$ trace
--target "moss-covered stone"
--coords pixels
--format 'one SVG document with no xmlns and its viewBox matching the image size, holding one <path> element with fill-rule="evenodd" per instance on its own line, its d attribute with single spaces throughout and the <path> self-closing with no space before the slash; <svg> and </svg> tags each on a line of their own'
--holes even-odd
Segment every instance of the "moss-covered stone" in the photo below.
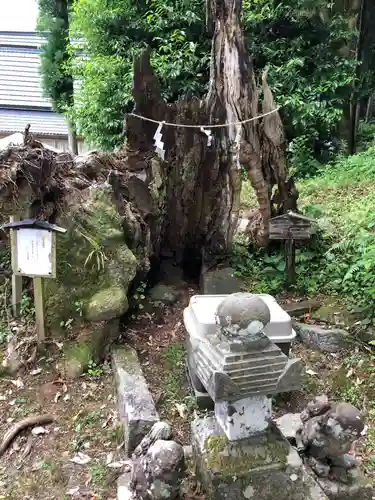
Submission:
<svg viewBox="0 0 375 500">
<path fill-rule="evenodd" d="M 75 378 L 83 373 L 89 366 L 90 362 L 92 359 L 92 351 L 91 347 L 89 343 L 82 342 L 78 342 L 73 344 L 68 345 L 65 351 L 64 375 L 68 378 Z"/>
<path fill-rule="evenodd" d="M 265 466 L 269 466 L 276 463 L 278 467 L 286 467 L 288 454 L 289 450 L 286 442 L 270 439 L 262 439 L 253 441 L 249 444 L 245 439 L 243 442 L 231 442 L 224 436 L 212 436 L 206 439 L 204 446 L 206 453 L 205 459 L 208 467 L 214 471 L 219 471 L 223 477 L 240 477 L 248 474 L 250 470 Z"/>
<path fill-rule="evenodd" d="M 101 363 L 109 353 L 109 348 L 117 338 L 119 334 L 119 328 L 120 320 L 117 318 L 109 321 L 95 322 L 87 322 L 77 329 L 75 342 L 67 343 L 64 352 L 64 374 L 70 378 L 74 378 L 80 375 L 87 370 L 91 362 L 97 363 Z"/>
<path fill-rule="evenodd" d="M 348 311 L 343 305 L 338 303 L 337 299 L 331 299 L 324 304 L 311 314 L 312 318 L 321 321 L 325 322 L 332 325 L 343 326 L 347 326 L 351 327 L 358 319 L 355 314 Z"/>
<path fill-rule="evenodd" d="M 178 301 L 178 294 L 173 286 L 169 286 L 162 283 L 159 284 L 152 288 L 149 293 L 149 296 L 152 302 L 159 302 L 168 305 L 172 305 Z"/>
<path fill-rule="evenodd" d="M 207 416 L 196 419 L 192 424 L 192 442 L 196 476 L 203 487 L 205 500 L 328 500 L 316 483 L 307 473 L 297 452 L 291 448 L 289 444 L 276 429 L 271 428 L 264 434 L 237 441 L 229 441 L 213 416 Z"/>
<path fill-rule="evenodd" d="M 64 213 L 55 223 L 67 229 L 66 233 L 57 237 L 57 279 L 44 279 L 46 320 L 46 325 L 51 331 L 61 330 L 63 324 L 72 319 L 74 325 L 84 319 L 84 314 L 94 310 L 93 305 L 99 305 L 99 297 L 107 297 L 102 306 L 106 319 L 109 319 L 111 307 L 107 299 L 109 290 L 115 290 L 115 298 L 116 306 L 112 310 L 115 317 L 127 308 L 125 297 L 129 286 L 137 273 L 137 259 L 125 243 L 122 227 L 122 221 L 115 206 L 111 186 L 98 186 L 73 195 L 64 208 Z"/>
<path fill-rule="evenodd" d="M 92 296 L 88 302 L 84 312 L 84 317 L 91 321 L 100 321 L 109 320 L 120 316 L 128 310 L 128 301 L 126 292 L 124 288 L 115 286 L 102 290 L 101 290 Z"/>
</svg>

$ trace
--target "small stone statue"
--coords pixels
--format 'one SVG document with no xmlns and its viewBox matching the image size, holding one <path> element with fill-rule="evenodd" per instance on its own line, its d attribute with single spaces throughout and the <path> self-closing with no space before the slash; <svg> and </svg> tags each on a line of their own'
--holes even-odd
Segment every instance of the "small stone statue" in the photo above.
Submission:
<svg viewBox="0 0 375 500">
<path fill-rule="evenodd" d="M 354 441 L 359 438 L 364 428 L 363 417 L 358 409 L 348 403 L 331 404 L 326 396 L 320 396 L 308 404 L 306 408 L 301 414 L 302 427 L 297 432 L 296 438 L 298 449 L 305 454 L 307 464 L 314 470 L 318 477 L 326 477 L 344 483 L 348 483 L 355 478 L 358 465 L 357 460 L 349 453 Z"/>
<path fill-rule="evenodd" d="M 179 497 L 181 484 L 184 473 L 184 454 L 183 447 L 171 439 L 172 435 L 171 430 L 169 425 L 163 422 L 157 422 L 150 431 L 144 438 L 133 454 L 132 475 L 130 485 L 133 500 L 173 500 Z"/>
<path fill-rule="evenodd" d="M 171 440 L 173 436 L 172 430 L 169 424 L 165 422 L 160 421 L 155 423 L 149 432 L 144 437 L 140 443 L 136 448 L 133 453 L 133 459 L 140 457 L 146 454 L 148 449 L 158 440 Z"/>
</svg>

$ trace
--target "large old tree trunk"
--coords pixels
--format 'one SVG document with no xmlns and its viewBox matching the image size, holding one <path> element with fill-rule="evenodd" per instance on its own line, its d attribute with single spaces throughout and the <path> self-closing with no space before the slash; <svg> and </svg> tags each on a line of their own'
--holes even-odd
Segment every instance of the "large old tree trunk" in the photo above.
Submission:
<svg viewBox="0 0 375 500">
<path fill-rule="evenodd" d="M 226 124 L 229 126 L 210 128 L 213 138 L 212 145 L 208 147 L 206 135 L 197 128 L 172 127 L 166 124 L 162 130 L 166 153 L 164 162 L 154 156 L 153 137 L 158 125 L 129 114 L 126 119 L 126 129 L 129 170 L 151 185 L 152 201 L 148 215 L 153 253 L 156 258 L 165 255 L 172 257 L 186 269 L 198 271 L 202 263 L 202 255 L 207 261 L 219 255 L 224 255 L 230 250 L 239 212 L 241 181 L 241 164 L 245 166 L 259 203 L 258 223 L 252 227 L 254 242 L 264 247 L 268 242 L 268 223 L 272 213 L 274 185 L 278 187 L 279 196 L 278 211 L 287 207 L 291 192 L 295 194 L 293 181 L 287 178 L 285 160 L 283 154 L 284 140 L 282 124 L 278 113 L 271 114 L 262 121 L 256 120 L 239 125 L 235 123 L 258 116 L 258 96 L 251 59 L 246 49 L 240 19 L 242 0 L 208 0 L 207 9 L 210 24 L 214 24 L 209 91 L 204 102 L 189 96 L 175 104 L 168 104 L 162 99 L 158 82 L 150 65 L 148 51 L 144 52 L 134 65 L 133 93 L 135 102 L 135 114 L 155 120 L 176 124 L 199 125 Z M 263 112 L 270 111 L 274 106 L 271 92 L 264 80 Z M 288 207 L 293 208 L 298 197 L 294 196 Z"/>
<path fill-rule="evenodd" d="M 259 210 L 250 227 L 254 243 L 265 246 L 268 242 L 268 226 L 270 217 L 295 206 L 298 197 L 292 179 L 288 179 L 284 151 L 284 133 L 278 112 L 244 123 L 237 123 L 256 118 L 259 113 L 258 96 L 251 60 L 246 50 L 240 23 L 241 0 L 210 0 L 208 4 L 209 18 L 214 21 L 209 93 L 204 101 L 189 96 L 174 104 L 167 104 L 162 98 L 158 82 L 150 65 L 149 52 L 144 51 L 134 64 L 134 87 L 135 113 L 155 121 L 147 121 L 131 114 L 126 117 L 126 147 L 110 155 L 95 152 L 82 157 L 48 150 L 31 135 L 27 126 L 23 146 L 9 148 L 0 152 L 0 210 L 2 218 L 18 215 L 22 218 L 38 218 L 48 220 L 67 229 L 67 233 L 59 236 L 57 251 L 57 280 L 45 280 L 46 326 L 52 332 L 74 321 L 77 351 L 82 366 L 82 352 L 89 359 L 100 360 L 105 350 L 119 332 L 120 317 L 128 310 L 132 292 L 166 256 L 197 278 L 203 264 L 208 267 L 230 251 L 239 211 L 241 182 L 241 164 L 245 167 L 259 203 Z M 164 162 L 155 154 L 153 139 L 158 123 L 163 121 L 174 124 L 199 126 L 192 128 L 164 124 L 162 134 L 166 153 Z M 267 113 L 275 108 L 271 92 L 264 77 L 263 86 L 262 112 Z M 201 125 L 211 125 L 213 142 L 210 146 Z"/>
<path fill-rule="evenodd" d="M 285 143 L 282 124 L 277 111 L 258 120 L 258 114 L 276 110 L 272 95 L 264 76 L 262 94 L 262 109 L 260 109 L 252 62 L 245 45 L 240 19 L 242 0 L 208 0 L 207 11 L 213 34 L 209 91 L 204 101 L 188 96 L 173 104 L 167 104 L 162 97 L 158 81 L 150 64 L 150 54 L 146 49 L 134 63 L 133 93 L 135 104 L 134 114 L 129 114 L 125 121 L 126 147 L 113 155 L 90 155 L 85 158 L 56 157 L 40 152 L 40 145 L 30 144 L 26 138 L 25 145 L 38 150 L 32 151 L 22 149 L 22 159 L 19 152 L 6 151 L 4 162 L 12 169 L 15 161 L 18 165 L 18 197 L 23 185 L 28 186 L 26 205 L 32 199 L 32 216 L 46 218 L 53 222 L 62 210 L 62 199 L 77 191 L 88 189 L 91 182 L 102 183 L 106 180 L 112 187 L 117 210 L 121 217 L 127 246 L 136 255 L 138 262 L 138 279 L 143 279 L 152 265 L 165 257 L 172 259 L 186 271 L 198 276 L 203 264 L 209 265 L 230 252 L 240 206 L 241 166 L 245 168 L 259 203 L 259 209 L 250 228 L 254 243 L 260 246 L 268 245 L 268 226 L 270 217 L 295 207 L 298 195 L 292 179 L 288 178 L 284 153 Z M 164 162 L 156 155 L 153 140 L 158 122 L 166 121 L 162 129 L 162 136 L 166 153 Z M 15 184 L 7 181 L 3 188 L 13 200 Z M 208 144 L 207 136 L 200 128 L 201 124 L 212 131 L 212 145 Z M 47 203 L 52 206 L 47 216 L 43 207 Z M 69 173 L 61 177 L 62 162 Z M 139 116 L 153 120 L 142 120 Z"/>
</svg>

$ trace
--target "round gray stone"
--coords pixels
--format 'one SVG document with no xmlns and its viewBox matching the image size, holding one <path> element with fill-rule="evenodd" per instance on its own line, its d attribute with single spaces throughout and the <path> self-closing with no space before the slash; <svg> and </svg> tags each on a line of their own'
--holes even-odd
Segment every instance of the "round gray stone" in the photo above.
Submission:
<svg viewBox="0 0 375 500">
<path fill-rule="evenodd" d="M 259 297 L 253 294 L 247 293 L 236 293 L 231 295 L 230 295 L 219 304 L 216 313 L 220 326 L 225 327 L 232 325 L 238 325 L 240 329 L 246 329 L 250 326 L 250 332 L 253 333 L 251 325 L 254 321 L 258 330 L 263 328 L 270 322 L 270 310 L 264 301 Z"/>
</svg>

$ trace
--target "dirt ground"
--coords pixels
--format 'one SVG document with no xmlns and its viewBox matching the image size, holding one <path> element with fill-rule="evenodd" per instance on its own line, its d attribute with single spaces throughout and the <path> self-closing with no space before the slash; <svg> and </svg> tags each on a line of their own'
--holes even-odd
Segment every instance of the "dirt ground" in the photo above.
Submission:
<svg viewBox="0 0 375 500">
<path fill-rule="evenodd" d="M 186 371 L 185 333 L 183 322 L 183 309 L 188 303 L 189 297 L 198 292 L 194 287 L 182 290 L 182 296 L 178 303 L 170 307 L 160 306 L 138 316 L 126 330 L 124 340 L 130 343 L 138 352 L 144 374 L 152 394 L 161 419 L 168 420 L 172 425 L 177 440 L 184 445 L 190 444 L 190 421 L 197 409 L 187 378 Z"/>
<path fill-rule="evenodd" d="M 0 436 L 4 436 L 6 431 L 16 422 L 28 416 L 50 414 L 55 418 L 53 423 L 26 430 L 15 439 L 7 451 L 0 459 L 0 498 L 5 500 L 42 500 L 47 499 L 66 500 L 70 498 L 100 500 L 116 499 L 116 478 L 120 471 L 128 465 L 121 463 L 121 452 L 122 430 L 117 419 L 116 399 L 112 374 L 109 366 L 95 367 L 87 374 L 74 381 L 66 381 L 61 379 L 56 369 L 55 360 L 42 360 L 26 375 L 15 378 L 6 377 L 0 378 Z"/>
</svg>

